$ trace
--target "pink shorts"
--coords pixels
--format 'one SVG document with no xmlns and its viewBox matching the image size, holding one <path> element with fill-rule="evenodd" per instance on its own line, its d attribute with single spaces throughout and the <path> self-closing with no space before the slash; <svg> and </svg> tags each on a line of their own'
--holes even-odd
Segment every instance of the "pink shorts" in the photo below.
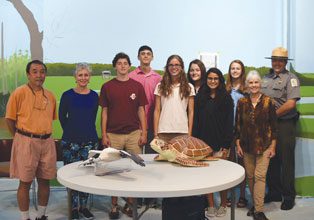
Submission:
<svg viewBox="0 0 314 220">
<path fill-rule="evenodd" d="M 32 138 L 16 133 L 13 140 L 11 157 L 10 166 L 10 178 L 17 178 L 24 182 L 31 182 L 35 177 L 45 179 L 52 179 L 56 177 L 56 152 L 55 143 L 52 138 L 44 139 Z"/>
</svg>

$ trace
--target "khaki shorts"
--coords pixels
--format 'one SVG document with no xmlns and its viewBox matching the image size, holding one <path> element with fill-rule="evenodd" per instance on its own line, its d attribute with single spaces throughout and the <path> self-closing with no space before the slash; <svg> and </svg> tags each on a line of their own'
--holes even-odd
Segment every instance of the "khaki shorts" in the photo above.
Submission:
<svg viewBox="0 0 314 220">
<path fill-rule="evenodd" d="M 17 178 L 24 182 L 31 182 L 35 177 L 45 179 L 52 179 L 56 177 L 56 150 L 54 141 L 52 138 L 44 139 L 32 138 L 16 133 L 13 140 L 11 157 L 10 166 L 10 178 Z"/>
<path fill-rule="evenodd" d="M 142 153 L 142 149 L 141 148 L 138 144 L 139 139 L 141 134 L 141 131 L 140 130 L 136 130 L 128 134 L 123 134 L 107 133 L 108 136 L 111 144 L 111 147 L 116 148 L 114 149 L 124 150 L 128 152 L 136 154 L 140 154 Z"/>
</svg>

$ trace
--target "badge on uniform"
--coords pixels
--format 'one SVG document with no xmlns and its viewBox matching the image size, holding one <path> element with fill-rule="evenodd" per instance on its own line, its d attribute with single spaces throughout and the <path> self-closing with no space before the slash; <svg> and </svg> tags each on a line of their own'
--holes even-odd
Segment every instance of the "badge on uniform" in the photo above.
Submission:
<svg viewBox="0 0 314 220">
<path fill-rule="evenodd" d="M 290 82 L 291 82 L 291 86 L 294 87 L 298 86 L 298 82 L 297 79 L 291 79 Z"/>
</svg>

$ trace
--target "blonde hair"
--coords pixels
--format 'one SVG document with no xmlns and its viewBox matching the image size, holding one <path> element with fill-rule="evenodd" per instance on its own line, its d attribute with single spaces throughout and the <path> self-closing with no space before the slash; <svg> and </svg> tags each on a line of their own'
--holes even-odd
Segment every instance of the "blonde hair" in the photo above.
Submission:
<svg viewBox="0 0 314 220">
<path fill-rule="evenodd" d="M 83 69 L 86 69 L 89 73 L 90 74 L 92 73 L 92 69 L 90 65 L 88 63 L 84 62 L 80 63 L 78 63 L 76 64 L 76 68 L 74 74 L 75 75 L 80 71 Z"/>
<path fill-rule="evenodd" d="M 248 73 L 245 81 L 246 85 L 248 85 L 249 81 L 254 78 L 257 78 L 260 83 L 261 81 L 261 77 L 258 71 L 254 70 L 250 70 L 252 71 L 248 71 L 250 72 Z"/>
</svg>

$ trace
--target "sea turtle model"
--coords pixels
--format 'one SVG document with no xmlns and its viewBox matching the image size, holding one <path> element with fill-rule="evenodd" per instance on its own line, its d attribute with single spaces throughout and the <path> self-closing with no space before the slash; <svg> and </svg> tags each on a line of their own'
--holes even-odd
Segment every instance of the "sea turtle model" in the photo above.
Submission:
<svg viewBox="0 0 314 220">
<path fill-rule="evenodd" d="M 153 139 L 150 144 L 152 148 L 160 154 L 155 157 L 155 160 L 165 160 L 177 163 L 183 166 L 191 166 L 193 167 L 208 166 L 208 163 L 203 162 L 199 160 L 218 160 L 212 157 L 213 150 L 206 143 L 199 139 L 188 135 L 181 135 L 170 140 L 168 143 L 163 140 L 159 138 Z"/>
</svg>

